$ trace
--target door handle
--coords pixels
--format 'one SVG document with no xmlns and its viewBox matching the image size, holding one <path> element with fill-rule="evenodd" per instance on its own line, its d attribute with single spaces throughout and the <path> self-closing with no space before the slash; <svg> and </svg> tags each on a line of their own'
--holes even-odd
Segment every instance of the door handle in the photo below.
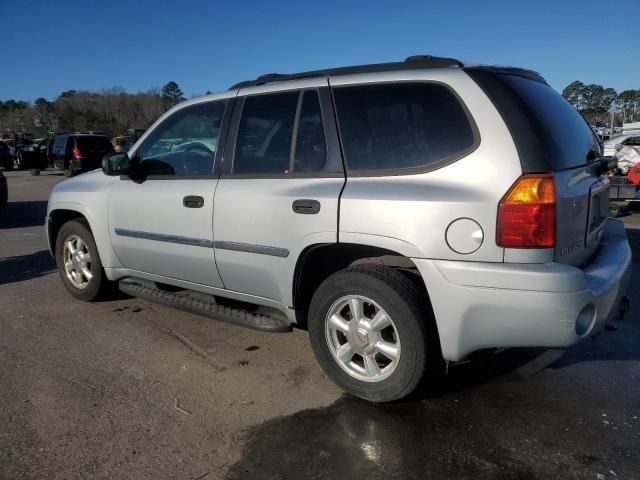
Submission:
<svg viewBox="0 0 640 480">
<path fill-rule="evenodd" d="M 204 198 L 200 196 L 185 196 L 183 199 L 183 206 L 189 208 L 201 208 L 204 204 Z"/>
<path fill-rule="evenodd" d="M 316 214 L 320 211 L 321 205 L 319 201 L 310 199 L 298 199 L 293 202 L 292 208 L 295 213 L 304 214 Z"/>
</svg>

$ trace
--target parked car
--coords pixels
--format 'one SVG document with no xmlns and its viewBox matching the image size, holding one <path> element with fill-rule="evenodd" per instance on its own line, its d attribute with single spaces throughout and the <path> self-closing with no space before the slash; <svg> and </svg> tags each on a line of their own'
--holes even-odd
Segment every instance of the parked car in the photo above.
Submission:
<svg viewBox="0 0 640 480">
<path fill-rule="evenodd" d="M 43 170 L 47 168 L 48 164 L 46 145 L 43 143 L 34 144 L 22 144 L 21 146 L 16 148 L 16 152 L 15 165 L 17 169 L 28 169 Z"/>
<path fill-rule="evenodd" d="M 623 224 L 608 217 L 608 166 L 595 135 L 578 112 L 534 72 L 518 68 L 465 65 L 453 59 L 422 56 L 395 63 L 349 67 L 290 75 L 269 75 L 233 86 L 229 91 L 183 102 L 162 116 L 129 152 L 106 155 L 102 170 L 57 184 L 49 198 L 46 231 L 65 288 L 76 298 L 93 301 L 115 284 L 129 294 L 206 316 L 265 331 L 284 332 L 296 325 L 307 329 L 319 364 L 336 384 L 353 395 L 377 402 L 399 399 L 411 393 L 420 381 L 483 348 L 528 346 L 567 347 L 590 335 L 617 309 L 629 282 L 631 255 Z"/>
<path fill-rule="evenodd" d="M 105 154 L 114 152 L 113 146 L 106 135 L 86 134 L 64 134 L 56 137 L 53 148 L 52 156 L 55 169 L 64 170 L 66 177 L 71 177 L 77 174 L 95 169 L 100 168 L 102 159 Z"/>
<path fill-rule="evenodd" d="M 13 157 L 9 147 L 4 141 L 0 141 L 0 167 L 2 167 L 6 170 L 12 170 L 14 165 Z"/>
<path fill-rule="evenodd" d="M 627 147 L 631 147 L 640 149 L 640 133 L 636 133 L 634 134 L 629 134 L 616 136 L 604 141 L 603 144 L 603 154 L 606 156 L 615 156 L 622 148 Z"/>
<path fill-rule="evenodd" d="M 2 172 L 0 170 L 0 207 L 1 207 L 5 206 L 8 202 L 8 187 L 6 178 Z"/>
</svg>

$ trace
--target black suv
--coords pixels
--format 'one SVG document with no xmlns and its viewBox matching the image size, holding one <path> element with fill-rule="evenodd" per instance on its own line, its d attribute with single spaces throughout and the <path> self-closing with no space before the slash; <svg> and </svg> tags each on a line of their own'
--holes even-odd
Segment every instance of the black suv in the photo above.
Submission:
<svg viewBox="0 0 640 480">
<path fill-rule="evenodd" d="M 14 160 L 10 150 L 8 146 L 4 142 L 0 141 L 0 167 L 2 167 L 6 170 L 9 170 L 13 169 Z"/>
<path fill-rule="evenodd" d="M 108 137 L 104 135 L 86 134 L 64 134 L 56 137 L 53 149 L 52 156 L 54 165 L 56 169 L 64 170 L 65 176 L 70 177 L 80 173 L 100 168 L 102 160 L 105 154 L 114 152 L 113 147 Z"/>
</svg>

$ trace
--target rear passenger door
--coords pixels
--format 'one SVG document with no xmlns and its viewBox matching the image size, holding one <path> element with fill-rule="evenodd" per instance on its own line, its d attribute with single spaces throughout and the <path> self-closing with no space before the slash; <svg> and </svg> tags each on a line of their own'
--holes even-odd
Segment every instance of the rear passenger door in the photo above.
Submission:
<svg viewBox="0 0 640 480">
<path fill-rule="evenodd" d="M 337 243 L 338 210 L 339 195 L 345 180 L 326 78 L 299 82 L 287 82 L 287 90 L 274 91 L 274 86 L 254 87 L 240 91 L 235 107 L 223 163 L 223 172 L 214 198 L 214 240 L 216 264 L 227 289 L 270 299 L 290 306 L 292 302 L 292 280 L 297 259 L 302 251 L 314 243 Z"/>
</svg>

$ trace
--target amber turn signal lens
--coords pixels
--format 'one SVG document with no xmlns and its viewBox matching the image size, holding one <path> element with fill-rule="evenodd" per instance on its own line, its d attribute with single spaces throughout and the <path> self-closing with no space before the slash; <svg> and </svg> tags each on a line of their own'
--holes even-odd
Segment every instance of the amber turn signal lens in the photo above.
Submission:
<svg viewBox="0 0 640 480">
<path fill-rule="evenodd" d="M 499 246 L 507 248 L 549 248 L 555 246 L 555 234 L 556 206 L 555 183 L 553 175 L 549 174 L 541 174 L 537 175 L 525 175 L 519 178 L 505 195 L 499 204 L 496 237 L 496 242 Z"/>
</svg>

